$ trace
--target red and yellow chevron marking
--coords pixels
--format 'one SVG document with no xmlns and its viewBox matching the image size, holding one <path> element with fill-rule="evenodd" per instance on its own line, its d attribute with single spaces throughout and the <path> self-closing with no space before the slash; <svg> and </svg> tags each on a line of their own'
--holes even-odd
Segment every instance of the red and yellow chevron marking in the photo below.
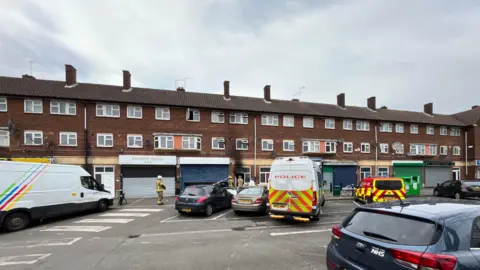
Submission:
<svg viewBox="0 0 480 270">
<path fill-rule="evenodd" d="M 311 212 L 312 210 L 313 196 L 313 191 L 310 189 L 303 191 L 291 191 L 291 195 L 298 198 L 291 198 L 290 203 L 290 210 L 293 212 Z"/>
<path fill-rule="evenodd" d="M 400 199 L 399 198 L 403 200 L 406 198 L 405 192 L 402 190 L 381 190 L 375 189 L 374 193 L 373 194 L 373 201 L 376 202 L 382 202 L 388 200 L 384 197 L 387 196 L 395 196 L 390 199 L 396 200 Z"/>
</svg>

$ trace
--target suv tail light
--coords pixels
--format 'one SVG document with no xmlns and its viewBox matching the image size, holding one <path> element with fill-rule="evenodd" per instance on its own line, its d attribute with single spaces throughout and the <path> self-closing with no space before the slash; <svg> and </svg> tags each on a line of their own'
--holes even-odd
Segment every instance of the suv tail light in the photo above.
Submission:
<svg viewBox="0 0 480 270">
<path fill-rule="evenodd" d="M 317 206 L 317 191 L 313 191 L 312 206 Z"/>
<path fill-rule="evenodd" d="M 434 254 L 418 252 L 401 250 L 391 250 L 392 255 L 397 262 L 401 264 L 415 269 L 448 270 L 452 270 L 455 268 L 457 260 L 455 256 L 448 255 Z"/>
<path fill-rule="evenodd" d="M 340 227 L 338 226 L 333 226 L 332 229 L 332 236 L 337 239 L 340 239 L 342 235 L 341 230 L 340 232 Z"/>
<path fill-rule="evenodd" d="M 197 201 L 197 203 L 200 203 L 205 201 L 209 198 L 207 196 L 204 196 L 200 197 Z"/>
</svg>

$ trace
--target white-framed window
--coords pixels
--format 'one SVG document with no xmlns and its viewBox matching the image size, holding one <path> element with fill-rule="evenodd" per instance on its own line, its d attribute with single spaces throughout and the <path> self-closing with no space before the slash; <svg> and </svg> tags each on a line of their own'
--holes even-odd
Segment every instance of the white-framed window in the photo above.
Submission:
<svg viewBox="0 0 480 270">
<path fill-rule="evenodd" d="M 404 154 L 404 144 L 401 143 L 397 145 L 392 145 L 392 148 L 395 147 L 395 149 L 393 149 L 395 154 Z"/>
<path fill-rule="evenodd" d="M 263 114 L 261 117 L 261 121 L 262 125 L 267 126 L 278 126 L 278 115 L 269 115 Z"/>
<path fill-rule="evenodd" d="M 370 129 L 370 125 L 369 121 L 367 121 L 357 120 L 356 123 L 356 130 L 359 131 L 369 131 Z"/>
<path fill-rule="evenodd" d="M 448 134 L 448 128 L 443 126 L 441 127 L 440 128 L 440 135 L 445 136 L 449 135 Z"/>
<path fill-rule="evenodd" d="M 163 135 L 159 135 L 154 137 L 154 145 L 155 149 L 174 149 L 174 138 L 173 136 Z"/>
<path fill-rule="evenodd" d="M 196 109 L 192 109 L 188 108 L 186 111 L 186 119 L 187 121 L 198 122 L 200 121 L 200 110 Z"/>
<path fill-rule="evenodd" d="M 10 132 L 7 130 L 0 130 L 0 147 L 9 147 L 10 145 Z"/>
<path fill-rule="evenodd" d="M 413 155 L 425 155 L 426 153 L 425 145 L 423 144 L 411 144 L 410 147 L 410 154 Z"/>
<path fill-rule="evenodd" d="M 109 133 L 98 133 L 97 136 L 97 147 L 113 147 L 113 134 Z"/>
<path fill-rule="evenodd" d="M 237 112 L 235 113 L 230 113 L 230 123 L 233 124 L 248 124 L 248 115 L 247 113 Z"/>
<path fill-rule="evenodd" d="M 143 115 L 142 107 L 140 106 L 127 106 L 127 118 L 138 119 L 142 119 Z"/>
<path fill-rule="evenodd" d="M 77 138 L 77 133 L 75 132 L 60 132 L 59 135 L 59 145 L 62 146 L 76 146 L 78 145 Z"/>
<path fill-rule="evenodd" d="M 348 153 L 352 153 L 353 151 L 353 143 L 351 142 L 344 142 L 343 145 L 343 152 Z"/>
<path fill-rule="evenodd" d="M 127 147 L 130 148 L 142 148 L 143 146 L 143 136 L 139 134 L 128 134 L 127 137 Z"/>
<path fill-rule="evenodd" d="M 410 124 L 410 133 L 413 134 L 418 134 L 418 125 L 416 124 Z"/>
<path fill-rule="evenodd" d="M 166 107 L 156 107 L 155 110 L 155 119 L 158 120 L 170 120 L 170 108 Z"/>
<path fill-rule="evenodd" d="M 389 147 L 388 143 L 380 143 L 380 153 L 384 153 L 385 154 L 389 153 Z"/>
<path fill-rule="evenodd" d="M 377 175 L 383 177 L 388 177 L 389 175 L 389 167 L 377 167 Z"/>
<path fill-rule="evenodd" d="M 262 139 L 262 151 L 273 151 L 274 149 L 274 141 L 271 139 Z"/>
<path fill-rule="evenodd" d="M 434 156 L 438 155 L 437 154 L 437 145 L 429 145 L 429 155 Z"/>
<path fill-rule="evenodd" d="M 461 155 L 461 147 L 459 146 L 454 146 L 453 149 L 453 155 L 457 156 Z"/>
<path fill-rule="evenodd" d="M 248 150 L 248 139 L 244 138 L 238 138 L 240 139 L 236 139 L 236 149 L 239 150 Z"/>
<path fill-rule="evenodd" d="M 480 168 L 477 168 L 476 173 L 476 179 L 480 179 Z"/>
<path fill-rule="evenodd" d="M 182 136 L 182 149 L 187 150 L 201 150 L 201 139 L 200 137 L 190 136 Z"/>
<path fill-rule="evenodd" d="M 51 114 L 64 115 L 76 115 L 76 102 L 66 101 L 50 101 L 50 112 Z"/>
<path fill-rule="evenodd" d="M 450 135 L 453 136 L 459 136 L 461 135 L 461 131 L 460 128 L 451 128 Z"/>
<path fill-rule="evenodd" d="M 371 176 L 371 167 L 360 167 L 360 175 L 361 179 L 363 179 Z"/>
<path fill-rule="evenodd" d="M 312 117 L 303 117 L 303 127 L 306 128 L 314 128 L 314 118 Z"/>
<path fill-rule="evenodd" d="M 24 144 L 26 145 L 39 146 L 44 144 L 43 139 L 43 132 L 41 131 L 25 131 L 24 134 Z"/>
<path fill-rule="evenodd" d="M 6 112 L 8 109 L 7 98 L 5 97 L 0 97 L 0 112 Z"/>
<path fill-rule="evenodd" d="M 211 114 L 211 122 L 214 123 L 225 123 L 225 116 L 224 112 L 212 111 Z"/>
<path fill-rule="evenodd" d="M 379 131 L 382 132 L 392 132 L 393 129 L 392 124 L 393 123 L 381 122 L 380 124 Z"/>
<path fill-rule="evenodd" d="M 325 144 L 325 153 L 336 153 L 336 142 L 331 141 L 327 141 Z"/>
<path fill-rule="evenodd" d="M 116 118 L 120 117 L 120 107 L 119 105 L 105 104 L 97 104 L 96 107 L 96 116 L 101 117 L 116 117 Z"/>
<path fill-rule="evenodd" d="M 370 143 L 361 143 L 361 148 L 360 146 L 361 152 L 362 153 L 370 153 Z"/>
<path fill-rule="evenodd" d="M 434 126 L 430 125 L 427 125 L 426 128 L 426 134 L 430 135 L 434 135 L 434 130 L 435 132 Z"/>
<path fill-rule="evenodd" d="M 283 143 L 283 151 L 294 151 L 294 140 L 284 140 Z"/>
<path fill-rule="evenodd" d="M 404 124 L 402 123 L 396 123 L 395 125 L 395 129 L 396 133 L 404 133 Z"/>
<path fill-rule="evenodd" d="M 27 113 L 34 113 L 39 114 L 43 113 L 43 102 L 42 100 L 32 99 L 28 99 L 24 100 L 24 112 Z"/>
<path fill-rule="evenodd" d="M 288 127 L 294 127 L 294 116 L 292 116 L 284 115 L 283 118 L 283 126 Z"/>
<path fill-rule="evenodd" d="M 215 150 L 224 150 L 225 148 L 225 139 L 222 137 L 213 137 L 212 140 L 212 149 Z"/>
<path fill-rule="evenodd" d="M 344 119 L 343 122 L 343 129 L 346 130 L 353 130 L 353 121 L 349 119 Z"/>
<path fill-rule="evenodd" d="M 454 179 L 452 180 L 460 180 L 461 176 L 461 172 L 460 168 L 456 167 L 458 168 L 452 168 L 453 177 Z"/>
<path fill-rule="evenodd" d="M 304 153 L 316 153 L 320 152 L 320 142 L 318 141 L 303 141 L 302 144 L 302 149 Z"/>
<path fill-rule="evenodd" d="M 260 183 L 268 183 L 268 180 L 270 172 L 270 167 L 260 167 Z"/>
<path fill-rule="evenodd" d="M 328 129 L 335 129 L 335 119 L 330 118 L 326 118 L 325 121 L 325 128 Z"/>
<path fill-rule="evenodd" d="M 446 146 L 440 146 L 440 155 L 448 155 L 448 147 Z"/>
</svg>

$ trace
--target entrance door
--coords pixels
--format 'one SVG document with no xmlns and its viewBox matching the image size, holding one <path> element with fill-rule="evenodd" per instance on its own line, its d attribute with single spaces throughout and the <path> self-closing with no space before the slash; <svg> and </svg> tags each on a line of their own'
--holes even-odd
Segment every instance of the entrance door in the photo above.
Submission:
<svg viewBox="0 0 480 270">
<path fill-rule="evenodd" d="M 112 195 L 115 195 L 115 179 L 114 166 L 95 166 L 94 171 L 95 169 L 95 173 L 94 177 L 97 182 L 104 185 L 105 190 L 109 191 Z"/>
<path fill-rule="evenodd" d="M 236 179 L 239 179 L 240 176 L 244 181 L 244 184 L 248 184 L 250 181 L 251 175 L 251 171 L 250 167 L 236 167 L 235 169 L 235 173 Z"/>
<path fill-rule="evenodd" d="M 452 172 L 453 174 L 453 180 L 460 180 L 460 168 L 453 168 Z"/>
<path fill-rule="evenodd" d="M 323 179 L 326 183 L 323 186 L 324 191 L 327 192 L 331 193 L 333 189 L 333 172 L 324 172 L 323 175 Z"/>
</svg>

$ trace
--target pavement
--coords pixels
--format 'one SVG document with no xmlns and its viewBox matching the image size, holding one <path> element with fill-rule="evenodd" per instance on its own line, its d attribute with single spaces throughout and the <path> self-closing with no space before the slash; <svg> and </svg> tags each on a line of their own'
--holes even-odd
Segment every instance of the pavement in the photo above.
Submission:
<svg viewBox="0 0 480 270">
<path fill-rule="evenodd" d="M 129 199 L 129 204 L 114 208 L 106 212 L 72 216 L 60 219 L 47 220 L 20 232 L 0 234 L 0 269 L 16 270 L 21 269 L 56 269 L 60 270 L 111 269 L 237 269 L 325 269 L 325 248 L 330 240 L 330 228 L 339 222 L 356 207 L 356 202 L 349 200 L 329 201 L 325 204 L 320 221 L 304 223 L 282 221 L 258 214 L 247 214 L 237 215 L 230 209 L 215 213 L 211 217 L 179 215 L 173 206 L 174 198 L 168 198 L 165 205 L 157 206 L 154 199 Z"/>
</svg>

